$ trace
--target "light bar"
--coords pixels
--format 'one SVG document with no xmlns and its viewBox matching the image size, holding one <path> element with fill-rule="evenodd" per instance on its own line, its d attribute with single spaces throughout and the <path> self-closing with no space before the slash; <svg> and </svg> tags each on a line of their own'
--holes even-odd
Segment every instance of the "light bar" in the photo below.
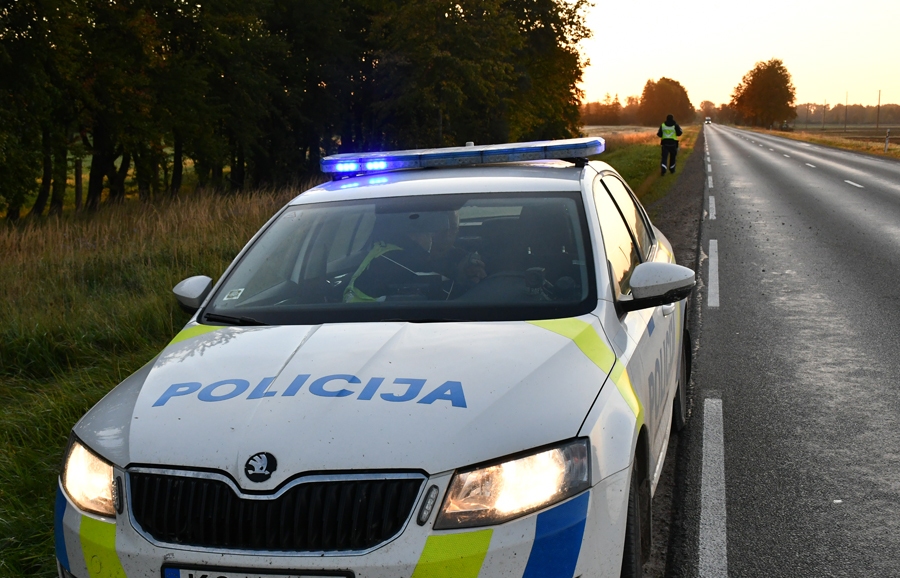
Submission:
<svg viewBox="0 0 900 578">
<path fill-rule="evenodd" d="M 605 140 L 600 137 L 473 146 L 407 150 L 387 152 L 337 154 L 322 158 L 320 163 L 322 172 L 335 175 L 351 176 L 360 174 L 413 168 L 444 167 L 537 160 L 560 159 L 578 159 L 601 153 L 605 150 Z"/>
</svg>

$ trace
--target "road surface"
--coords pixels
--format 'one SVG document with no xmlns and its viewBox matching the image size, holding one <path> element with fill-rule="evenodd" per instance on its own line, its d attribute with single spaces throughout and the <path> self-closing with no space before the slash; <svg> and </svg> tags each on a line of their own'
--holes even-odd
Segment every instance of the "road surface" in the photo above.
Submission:
<svg viewBox="0 0 900 578">
<path fill-rule="evenodd" d="M 679 455 L 679 506 L 668 566 L 669 576 L 756 577 L 900 576 L 900 163 L 716 125 L 706 125 L 704 159 L 707 172 L 706 214 L 701 235 L 702 262 L 699 295 L 699 347 L 695 361 L 690 428 Z"/>
</svg>

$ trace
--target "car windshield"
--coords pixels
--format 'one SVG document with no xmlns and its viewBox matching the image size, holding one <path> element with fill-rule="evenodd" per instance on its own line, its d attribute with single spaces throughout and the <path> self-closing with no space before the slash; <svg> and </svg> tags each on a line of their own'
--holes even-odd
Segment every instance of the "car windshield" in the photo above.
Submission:
<svg viewBox="0 0 900 578">
<path fill-rule="evenodd" d="M 466 321 L 558 318 L 591 312 L 596 304 L 596 288 L 583 204 L 579 193 L 506 193 L 414 196 L 289 206 L 265 230 L 235 265 L 200 317 L 203 322 L 282 325 L 366 321 Z"/>
</svg>

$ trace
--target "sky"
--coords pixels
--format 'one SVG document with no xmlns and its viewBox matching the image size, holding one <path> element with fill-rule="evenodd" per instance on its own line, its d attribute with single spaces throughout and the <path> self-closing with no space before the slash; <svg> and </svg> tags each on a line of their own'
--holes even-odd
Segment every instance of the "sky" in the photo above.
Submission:
<svg viewBox="0 0 900 578">
<path fill-rule="evenodd" d="M 791 74 L 796 91 L 796 103 L 843 104 L 847 98 L 850 104 L 876 105 L 881 89 L 881 103 L 900 103 L 900 32 L 900 0 L 807 1 L 787 0 L 684 0 L 668 2 L 657 0 L 593 0 L 594 4 L 585 17 L 594 37 L 581 43 L 582 54 L 590 60 L 580 86 L 585 92 L 585 102 L 602 100 L 606 94 L 618 95 L 623 105 L 627 96 L 640 96 L 647 80 L 667 77 L 681 82 L 695 108 L 706 99 L 718 105 L 729 102 L 734 89 L 757 62 L 779 58 Z"/>
</svg>

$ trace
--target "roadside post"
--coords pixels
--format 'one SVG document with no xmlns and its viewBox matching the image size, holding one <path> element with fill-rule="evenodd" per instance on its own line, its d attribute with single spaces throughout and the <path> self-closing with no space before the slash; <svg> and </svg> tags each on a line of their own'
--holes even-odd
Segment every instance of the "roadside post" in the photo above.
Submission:
<svg viewBox="0 0 900 578">
<path fill-rule="evenodd" d="M 888 152 L 890 136 L 890 129 L 887 129 L 887 131 L 885 141 L 884 152 L 886 153 Z"/>
</svg>

